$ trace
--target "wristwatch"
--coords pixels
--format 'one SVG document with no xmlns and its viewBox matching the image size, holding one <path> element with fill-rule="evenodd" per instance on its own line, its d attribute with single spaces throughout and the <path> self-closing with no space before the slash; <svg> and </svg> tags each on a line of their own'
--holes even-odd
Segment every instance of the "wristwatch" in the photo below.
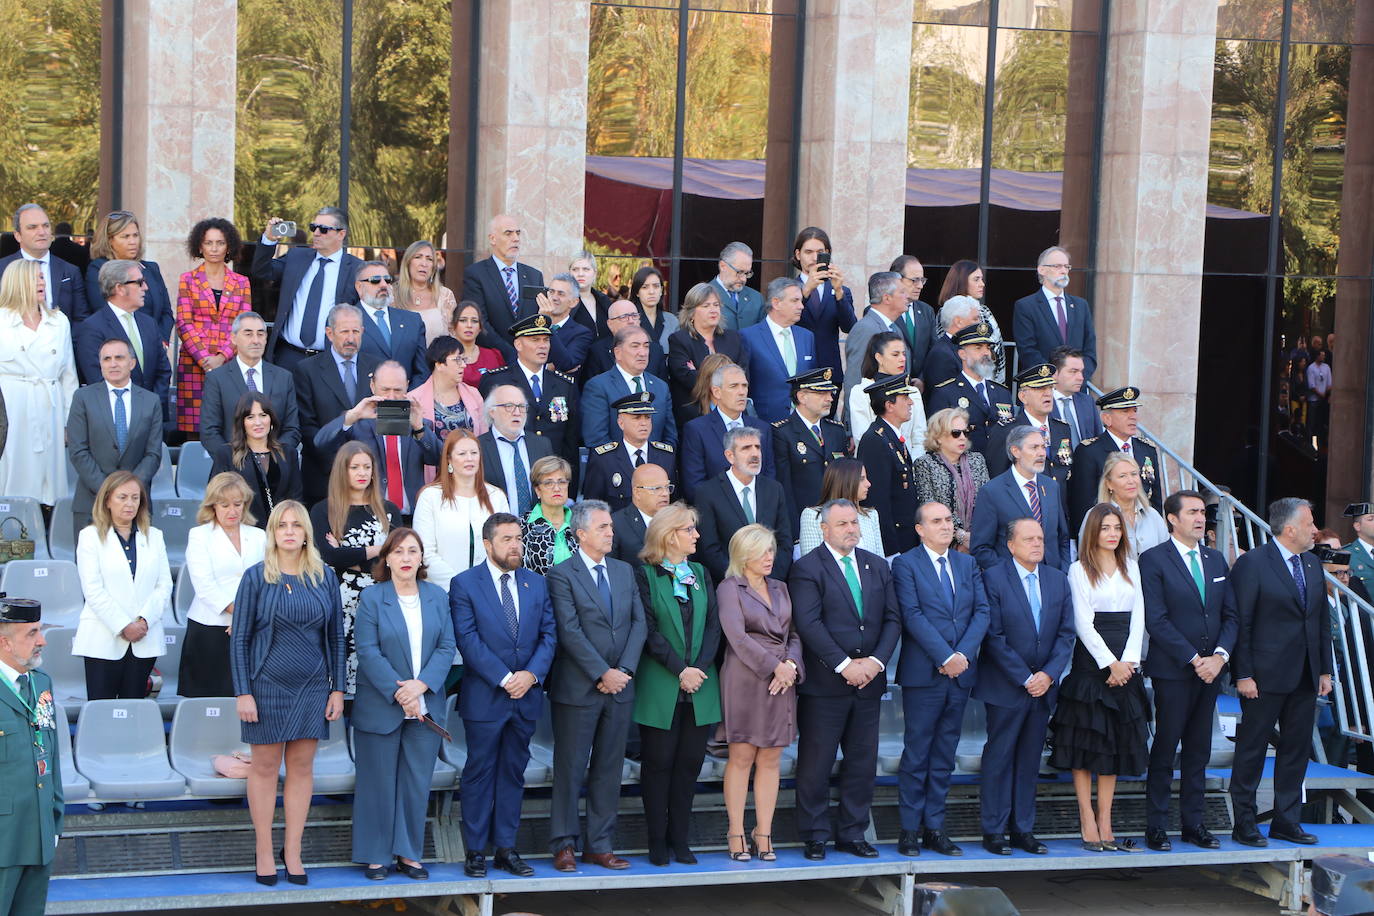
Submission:
<svg viewBox="0 0 1374 916">
<path fill-rule="evenodd" d="M 622 666 L 616 666 L 615 670 L 619 671 L 625 674 L 629 677 L 634 678 L 634 671 Z"/>
<path fill-rule="evenodd" d="M 420 428 L 411 430 L 411 436 L 416 439 L 420 438 L 424 435 L 425 431 L 425 427 L 422 425 Z"/>
</svg>

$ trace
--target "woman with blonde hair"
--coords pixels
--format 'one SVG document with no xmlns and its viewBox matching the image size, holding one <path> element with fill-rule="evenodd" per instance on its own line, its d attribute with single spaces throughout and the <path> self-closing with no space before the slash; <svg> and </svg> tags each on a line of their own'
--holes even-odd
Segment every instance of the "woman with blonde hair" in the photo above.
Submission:
<svg viewBox="0 0 1374 916">
<path fill-rule="evenodd" d="M 1136 561 L 1145 550 L 1169 540 L 1168 526 L 1160 514 L 1149 502 L 1142 485 L 1139 465 L 1133 457 L 1121 451 L 1113 451 L 1106 457 L 1098 490 L 1098 502 L 1113 504 L 1121 510 L 1125 521 L 1130 558 Z"/>
<path fill-rule="evenodd" d="M 70 323 L 62 311 L 46 307 L 45 278 L 40 264 L 18 258 L 0 276 L 0 390 L 11 428 L 20 435 L 0 455 L 0 494 L 35 498 L 46 507 L 71 494 L 75 482 L 68 479 L 64 448 L 66 423 L 77 384 Z"/>
<path fill-rule="evenodd" d="M 138 219 L 134 213 L 126 210 L 118 210 L 110 213 L 96 225 L 90 252 L 92 259 L 86 269 L 86 312 L 75 316 L 77 323 L 105 306 L 106 297 L 102 294 L 99 279 L 100 268 L 110 260 L 130 260 L 140 265 L 147 287 L 142 311 L 154 318 L 161 339 L 165 344 L 171 337 L 174 320 L 174 314 L 170 295 L 157 263 L 144 260 L 145 242 Z"/>
<path fill-rule="evenodd" d="M 548 455 L 535 461 L 530 467 L 530 482 L 536 501 L 524 522 L 524 566 L 543 576 L 551 567 L 570 557 L 576 550 L 577 544 L 570 526 L 571 513 L 568 505 L 572 471 L 570 463 L 560 456 Z"/>
<path fill-rule="evenodd" d="M 452 577 L 487 560 L 481 533 L 486 520 L 492 513 L 509 511 L 506 493 L 485 481 L 481 449 L 477 437 L 470 431 L 461 428 L 451 431 L 445 439 L 436 480 L 422 489 L 416 498 L 413 526 L 423 543 L 428 579 L 447 591 Z"/>
<path fill-rule="evenodd" d="M 313 761 L 318 741 L 329 736 L 329 723 L 339 719 L 343 713 L 345 653 L 340 589 L 334 573 L 321 561 L 308 512 L 298 501 L 278 502 L 267 522 L 267 539 L 263 561 L 246 570 L 234 599 L 235 617 L 231 637 L 231 671 L 243 742 L 253 745 L 247 795 L 255 838 L 257 883 L 270 886 L 277 882 L 272 835 L 279 770 L 285 762 L 282 796 L 284 815 L 283 844 L 277 854 L 291 884 L 308 884 L 301 858 L 301 843 L 313 789 Z"/>
<path fill-rule="evenodd" d="M 606 319 L 612 300 L 607 294 L 596 287 L 597 257 L 587 249 L 576 253 L 568 266 L 568 271 L 573 277 L 578 286 L 577 294 L 580 307 L 575 306 L 571 318 L 592 332 L 595 340 L 609 335 Z"/>
<path fill-rule="evenodd" d="M 970 415 L 963 408 L 945 408 L 928 417 L 924 445 L 925 453 L 914 461 L 913 470 L 917 506 L 932 501 L 942 502 L 954 515 L 956 549 L 968 553 L 973 513 L 979 491 L 990 481 L 985 456 L 971 448 Z"/>
<path fill-rule="evenodd" d="M 452 291 L 439 282 L 439 262 L 435 246 L 427 240 L 417 240 L 407 247 L 399 262 L 396 306 L 418 313 L 425 327 L 427 345 L 447 333 L 456 307 L 456 300 Z"/>
<path fill-rule="evenodd" d="M 198 525 L 189 531 L 184 564 L 195 596 L 188 611 L 178 678 L 178 693 L 185 697 L 221 697 L 233 695 L 229 658 L 229 647 L 235 596 L 245 571 L 263 560 L 267 541 L 264 529 L 257 527 L 251 509 L 256 493 L 239 473 L 221 472 L 210 479 L 196 517 Z"/>
<path fill-rule="evenodd" d="M 804 679 L 801 640 L 792 622 L 792 606 L 786 584 L 770 577 L 777 547 L 774 533 L 764 525 L 752 524 L 737 530 L 730 540 L 728 573 L 717 589 L 720 625 L 727 642 L 721 674 L 721 696 L 724 730 L 729 752 L 724 779 L 724 794 L 728 820 L 727 841 L 731 860 L 746 861 L 755 855 L 763 861 L 776 861 L 770 836 L 779 788 L 781 753 L 797 736 L 797 707 L 794 686 Z M 743 820 L 752 770 L 756 819 L 755 830 L 746 837 Z"/>
</svg>

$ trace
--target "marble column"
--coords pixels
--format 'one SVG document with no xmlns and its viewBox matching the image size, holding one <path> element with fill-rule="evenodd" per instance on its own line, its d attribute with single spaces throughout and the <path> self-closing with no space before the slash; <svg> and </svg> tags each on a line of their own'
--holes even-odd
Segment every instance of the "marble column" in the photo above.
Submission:
<svg viewBox="0 0 1374 916">
<path fill-rule="evenodd" d="M 1095 303 L 1099 361 L 1095 382 L 1104 389 L 1130 383 L 1145 392 L 1141 419 L 1162 442 L 1190 461 L 1193 453 L 1205 216 L 1217 6 L 1188 0 L 1118 0 L 1111 5 Z"/>
<path fill-rule="evenodd" d="M 812 225 L 826 229 L 834 246 L 834 262 L 845 274 L 860 314 L 866 308 L 868 274 L 886 269 L 902 250 L 904 234 L 909 88 L 911 65 L 912 5 L 882 0 L 813 0 L 806 4 L 805 46 L 798 213 L 799 228 Z"/>
<path fill-rule="evenodd" d="M 236 101 L 236 0 L 126 0 L 123 133 L 122 207 L 138 214 L 149 258 L 158 262 L 174 296 L 176 277 L 191 265 L 184 243 L 191 227 L 203 217 L 233 217 Z"/>
<path fill-rule="evenodd" d="M 504 212 L 516 216 L 525 232 L 520 260 L 544 271 L 545 277 L 565 269 L 573 254 L 583 247 L 587 105 L 587 55 L 590 21 L 590 0 L 531 0 L 521 3 L 489 3 L 482 6 L 476 213 L 474 246 L 478 257 L 485 253 L 487 225 L 492 216 Z"/>
</svg>

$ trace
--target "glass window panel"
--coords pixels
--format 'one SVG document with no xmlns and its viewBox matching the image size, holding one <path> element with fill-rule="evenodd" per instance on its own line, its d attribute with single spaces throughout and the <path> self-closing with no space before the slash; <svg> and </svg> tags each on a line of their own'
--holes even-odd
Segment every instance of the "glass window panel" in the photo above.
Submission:
<svg viewBox="0 0 1374 916">
<path fill-rule="evenodd" d="M 1278 80 L 1279 48 L 1277 44 L 1251 41 L 1218 41 L 1215 60 L 1212 120 L 1207 200 L 1209 204 L 1245 214 L 1269 214 L 1270 206 L 1273 159 L 1271 149 Z"/>
<path fill-rule="evenodd" d="M 1070 40 L 1067 34 L 1035 30 L 999 30 L 998 37 L 992 148 L 993 169 L 1007 169 L 1025 172 L 1053 172 L 1062 170 L 1069 108 L 1069 64 Z"/>
<path fill-rule="evenodd" d="M 596 5 L 591 10 L 589 50 L 587 152 L 589 156 L 673 156 L 677 57 L 677 11 Z"/>
<path fill-rule="evenodd" d="M 402 4 L 378 0 L 354 0 L 352 102 L 349 205 L 351 245 L 393 247 L 401 253 L 410 242 L 423 238 L 437 243 L 443 234 L 446 217 L 451 39 L 451 16 L 447 0 L 415 0 Z M 457 59 L 453 65 L 464 66 L 467 59 Z"/>
<path fill-rule="evenodd" d="M 96 217 L 100 146 L 101 72 L 101 0 L 13 0 L 5 5 L 6 28 L 0 32 L 0 66 L 7 75 L 5 92 L 0 95 L 0 122 L 7 126 L 0 134 L 0 212 L 11 215 L 20 204 L 34 201 L 44 206 L 52 223 L 71 222 L 77 233 L 85 233 Z M 6 215 L 4 231 L 12 228 Z"/>
<path fill-rule="evenodd" d="M 908 166 L 918 168 L 980 168 L 981 162 L 987 43 L 987 29 L 979 27 L 916 24 L 913 28 L 912 69 L 910 96 Z"/>
<path fill-rule="evenodd" d="M 998 10 L 998 25 L 1003 28 L 1065 30 L 1071 28 L 1074 12 L 1075 0 L 1000 0 Z"/>
<path fill-rule="evenodd" d="M 342 8 L 338 1 L 302 6 L 286 0 L 239 0 L 237 25 L 238 115 L 236 124 L 235 217 L 245 236 L 250 238 L 271 214 L 303 224 L 322 206 L 338 200 Z"/>
<path fill-rule="evenodd" d="M 914 5 L 913 18 L 914 22 L 986 26 L 989 22 L 990 0 L 915 0 Z"/>
<path fill-rule="evenodd" d="M 1285 273 L 1304 277 L 1289 277 L 1284 300 L 1296 311 L 1312 311 L 1329 302 L 1335 286 L 1329 279 L 1315 279 L 1336 274 L 1346 139 L 1346 103 L 1349 87 L 1351 49 L 1347 46 L 1294 44 L 1289 52 L 1289 90 L 1285 120 L 1284 174 L 1281 213 Z"/>
<path fill-rule="evenodd" d="M 766 145 L 771 56 L 772 16 L 692 11 L 688 17 L 687 73 L 684 156 L 695 158 L 731 160 L 763 160 Z"/>
<path fill-rule="evenodd" d="M 795 6 L 795 0 L 776 3 L 772 0 L 689 0 L 689 9 L 754 14 L 789 14 L 793 12 L 791 8 Z"/>
<path fill-rule="evenodd" d="M 1357 5 L 1365 0 L 1294 0 L 1291 32 L 1292 40 L 1296 42 L 1344 43 L 1352 41 L 1353 25 Z"/>
<path fill-rule="evenodd" d="M 1283 0 L 1218 0 L 1217 39 L 1261 39 L 1278 40 L 1282 34 Z M 1306 0 L 1298 0 L 1299 6 Z"/>
</svg>

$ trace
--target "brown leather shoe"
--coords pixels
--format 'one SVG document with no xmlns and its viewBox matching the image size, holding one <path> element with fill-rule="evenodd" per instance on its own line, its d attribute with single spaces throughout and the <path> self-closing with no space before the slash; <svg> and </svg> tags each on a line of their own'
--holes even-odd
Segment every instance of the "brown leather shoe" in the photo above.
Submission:
<svg viewBox="0 0 1374 916">
<path fill-rule="evenodd" d="M 553 863 L 554 868 L 561 872 L 575 872 L 577 869 L 575 854 L 573 847 L 567 846 L 557 851 L 554 856 Z"/>
<path fill-rule="evenodd" d="M 623 870 L 630 868 L 630 863 L 612 852 L 604 853 L 583 852 L 582 861 L 586 864 L 597 865 L 612 870 Z"/>
</svg>

